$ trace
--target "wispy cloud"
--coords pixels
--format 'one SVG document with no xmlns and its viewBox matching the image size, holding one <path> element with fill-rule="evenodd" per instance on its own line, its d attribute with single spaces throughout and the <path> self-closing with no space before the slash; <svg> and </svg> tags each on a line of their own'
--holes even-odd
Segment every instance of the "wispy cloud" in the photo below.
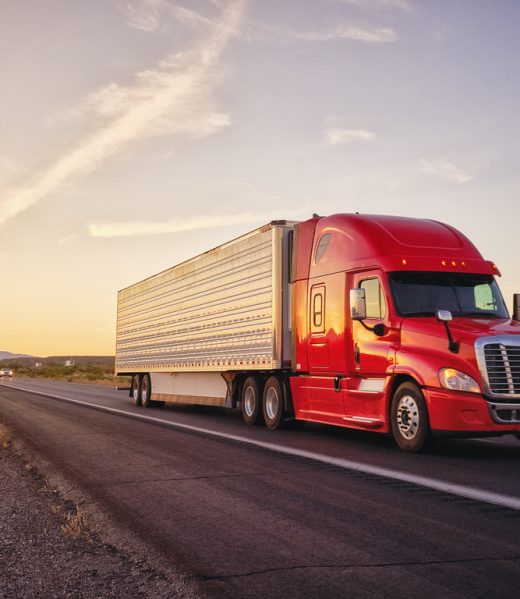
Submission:
<svg viewBox="0 0 520 599">
<path fill-rule="evenodd" d="M 205 17 L 193 10 L 182 7 L 172 3 L 167 0 L 133 0 L 129 2 L 122 3 L 120 8 L 128 25 L 139 30 L 151 32 L 156 31 L 160 28 L 164 17 L 172 17 L 182 24 L 209 25 L 210 21 Z"/>
<path fill-rule="evenodd" d="M 369 142 L 375 140 L 377 135 L 373 132 L 361 129 L 330 128 L 329 128 L 324 131 L 325 142 L 329 145 L 336 146 L 356 142 Z"/>
<path fill-rule="evenodd" d="M 92 223 L 88 225 L 89 236 L 109 238 L 135 236 L 168 234 L 242 224 L 262 222 L 269 220 L 267 216 L 251 212 L 245 212 L 231 215 L 218 214 L 214 215 L 205 215 L 183 218 L 177 218 L 162 222 L 150 221 L 139 221 L 104 223 Z"/>
<path fill-rule="evenodd" d="M 313 42 L 343 40 L 348 40 L 369 43 L 385 43 L 397 41 L 397 36 L 394 30 L 390 28 L 362 28 L 345 26 L 320 32 L 315 31 L 299 32 L 294 31 L 286 33 L 288 36 L 299 40 Z"/>
<path fill-rule="evenodd" d="M 102 238 L 112 238 L 136 236 L 145 236 L 169 234 L 198 230 L 226 227 L 245 224 L 257 226 L 273 220 L 273 216 L 280 205 L 280 197 L 271 197 L 254 190 L 250 185 L 234 182 L 231 188 L 242 190 L 241 197 L 247 196 L 256 198 L 258 203 L 260 197 L 264 205 L 272 206 L 275 202 L 277 207 L 273 212 L 272 208 L 264 214 L 258 212 L 246 211 L 241 213 L 200 215 L 191 217 L 174 218 L 166 221 L 151 221 L 101 222 L 91 223 L 87 225 L 88 232 L 91 237 Z M 284 209 L 278 218 L 282 219 L 293 219 L 308 218 L 313 212 L 316 202 L 313 198 L 305 198 L 299 201 L 298 208 Z M 323 209 L 323 201 L 320 205 Z"/>
<path fill-rule="evenodd" d="M 421 159 L 420 162 L 422 171 L 454 182 L 458 184 L 462 184 L 467 183 L 475 179 L 475 176 L 465 171 L 444 159 L 443 158 L 431 160 Z"/>
<path fill-rule="evenodd" d="M 63 186 L 99 168 L 110 158 L 125 151 L 128 147 L 152 136 L 167 135 L 180 135 L 198 137 L 211 135 L 230 124 L 229 116 L 213 110 L 212 92 L 222 78 L 219 63 L 222 53 L 232 37 L 237 33 L 245 6 L 245 0 L 236 0 L 228 5 L 208 36 L 196 50 L 171 56 L 156 67 L 136 74 L 133 85 L 125 86 L 113 84 L 91 95 L 80 108 L 80 113 L 92 117 L 91 133 L 84 138 L 71 150 L 57 157 L 47 170 L 37 176 L 26 186 L 7 190 L 0 201 L 0 225 L 53 194 Z"/>
<path fill-rule="evenodd" d="M 357 115 L 348 115 L 330 114 L 325 119 L 323 130 L 323 142 L 319 145 L 332 146 L 337 146 L 359 142 L 363 143 L 372 142 L 378 138 L 377 134 L 364 126 L 360 126 L 360 119 L 365 120 L 368 118 Z"/>
<path fill-rule="evenodd" d="M 76 239 L 77 239 L 78 235 L 74 234 L 75 235 L 69 235 L 59 239 L 57 243 L 61 245 L 66 244 Z"/>
<path fill-rule="evenodd" d="M 300 31 L 292 29 L 257 24 L 255 27 L 256 31 L 253 35 L 269 40 L 320 42 L 349 41 L 368 43 L 383 43 L 394 42 L 398 39 L 394 29 L 388 28 L 358 27 L 344 25 L 319 31 Z"/>
</svg>

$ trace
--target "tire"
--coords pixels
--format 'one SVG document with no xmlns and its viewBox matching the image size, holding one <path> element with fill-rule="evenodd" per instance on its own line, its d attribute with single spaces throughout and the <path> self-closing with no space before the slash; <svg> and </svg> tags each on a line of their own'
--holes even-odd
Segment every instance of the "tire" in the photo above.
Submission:
<svg viewBox="0 0 520 599">
<path fill-rule="evenodd" d="M 145 373 L 141 378 L 140 386 L 141 404 L 143 407 L 147 408 L 152 405 L 151 396 L 151 389 L 152 391 L 150 375 Z"/>
<path fill-rule="evenodd" d="M 241 411 L 244 422 L 249 425 L 259 425 L 263 424 L 262 395 L 262 385 L 259 379 L 255 377 L 248 377 L 244 382 L 241 395 Z"/>
<path fill-rule="evenodd" d="M 266 426 L 271 429 L 275 429 L 282 428 L 285 420 L 284 397 L 284 391 L 280 380 L 275 376 L 271 376 L 266 382 L 263 393 L 263 416 Z"/>
<path fill-rule="evenodd" d="M 133 404 L 138 407 L 142 405 L 141 400 L 141 379 L 140 375 L 135 374 L 132 379 L 131 395 Z"/>
<path fill-rule="evenodd" d="M 419 453 L 428 451 L 432 445 L 432 437 L 427 409 L 422 392 L 414 383 L 406 382 L 399 386 L 393 396 L 391 408 L 391 420 L 392 432 L 394 439 L 401 450 L 411 453 Z"/>
</svg>

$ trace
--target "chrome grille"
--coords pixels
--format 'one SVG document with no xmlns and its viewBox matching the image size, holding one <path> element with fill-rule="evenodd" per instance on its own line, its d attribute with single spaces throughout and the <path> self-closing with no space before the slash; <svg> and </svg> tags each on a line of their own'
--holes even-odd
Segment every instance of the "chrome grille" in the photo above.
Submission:
<svg viewBox="0 0 520 599">
<path fill-rule="evenodd" d="M 476 343 L 476 351 L 480 369 L 487 386 L 487 394 L 492 397 L 512 400 L 520 398 L 520 336 L 516 336 L 480 338 Z"/>
<path fill-rule="evenodd" d="M 501 344 L 489 344 L 484 347 L 489 384 L 492 393 L 501 394 L 520 394 L 520 347 L 509 346 Z"/>
</svg>

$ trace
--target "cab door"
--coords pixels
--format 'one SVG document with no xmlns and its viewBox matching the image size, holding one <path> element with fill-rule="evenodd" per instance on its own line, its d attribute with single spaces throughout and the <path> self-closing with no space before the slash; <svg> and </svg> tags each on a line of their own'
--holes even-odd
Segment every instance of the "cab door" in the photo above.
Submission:
<svg viewBox="0 0 520 599">
<path fill-rule="evenodd" d="M 315 421 L 336 424 L 342 423 L 342 419 L 344 412 L 344 405 L 341 394 L 335 384 L 337 363 L 341 360 L 341 352 L 337 351 L 342 342 L 343 337 L 338 336 L 336 317 L 339 307 L 344 310 L 343 294 L 344 290 L 344 277 L 340 275 L 324 277 L 310 287 L 308 306 L 309 313 L 308 320 L 309 324 L 308 333 L 308 356 L 309 376 L 305 377 L 304 385 L 308 404 L 308 418 Z"/>
<path fill-rule="evenodd" d="M 349 392 L 345 397 L 345 413 L 356 418 L 360 417 L 382 422 L 386 419 L 385 415 L 384 392 L 388 374 L 392 369 L 394 364 L 396 333 L 390 326 L 389 309 L 389 295 L 385 286 L 381 271 L 370 271 L 354 275 L 350 281 L 350 287 L 364 289 L 366 302 L 367 318 L 363 321 L 366 327 L 359 321 L 351 320 L 352 332 L 352 352 L 350 361 L 352 382 Z M 370 329 L 379 324 L 384 326 L 383 335 L 378 335 Z"/>
</svg>

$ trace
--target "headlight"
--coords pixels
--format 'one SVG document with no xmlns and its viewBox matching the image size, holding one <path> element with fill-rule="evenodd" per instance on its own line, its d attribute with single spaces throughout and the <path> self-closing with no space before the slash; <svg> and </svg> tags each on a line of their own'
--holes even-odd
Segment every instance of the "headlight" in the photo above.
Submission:
<svg viewBox="0 0 520 599">
<path fill-rule="evenodd" d="M 481 390 L 478 384 L 473 378 L 462 372 L 451 368 L 444 368 L 439 371 L 439 379 L 442 386 L 448 389 L 452 390 L 476 393 L 481 393 Z"/>
</svg>

